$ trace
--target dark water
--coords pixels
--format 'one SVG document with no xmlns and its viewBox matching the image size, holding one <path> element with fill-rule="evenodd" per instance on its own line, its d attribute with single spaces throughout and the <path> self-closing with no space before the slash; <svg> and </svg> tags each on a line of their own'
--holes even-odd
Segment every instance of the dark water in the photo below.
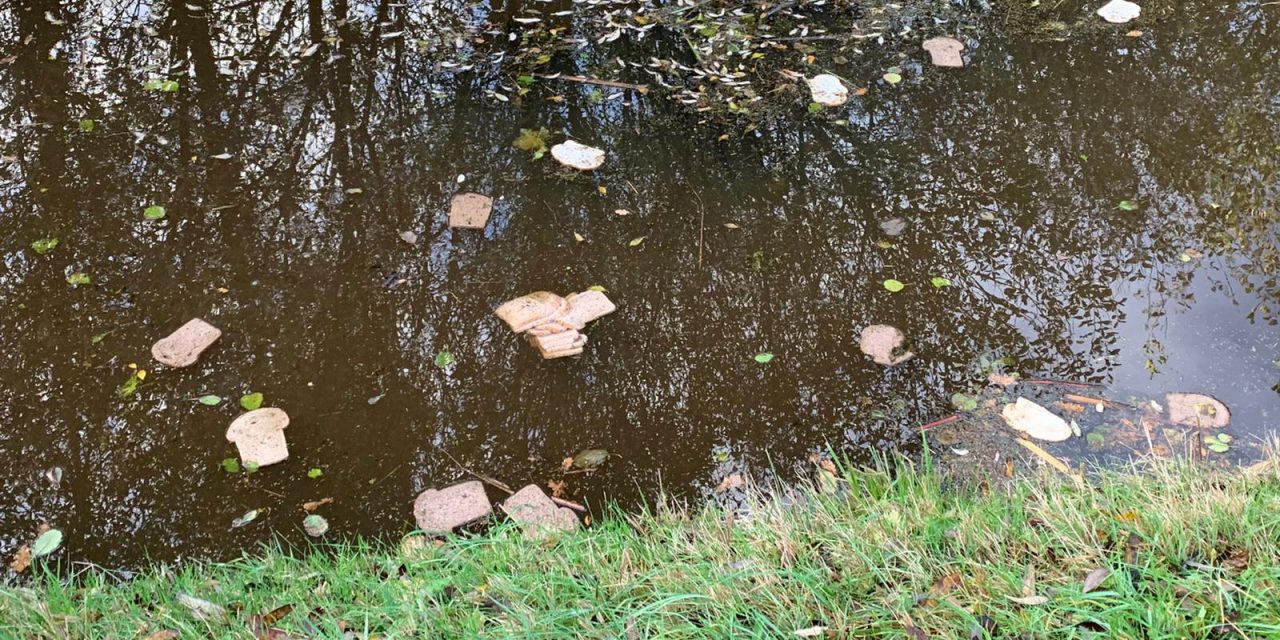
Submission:
<svg viewBox="0 0 1280 640">
<path fill-rule="evenodd" d="M 465 477 L 444 455 L 515 485 L 558 478 L 562 459 L 585 447 L 605 447 L 615 455 L 595 476 L 569 476 L 570 498 L 598 503 L 606 495 L 630 504 L 663 488 L 687 498 L 702 495 L 730 470 L 789 475 L 811 452 L 829 447 L 864 461 L 874 452 L 918 447 L 917 425 L 951 413 L 948 397 L 980 380 L 979 359 L 1009 356 L 1024 375 L 1095 382 L 1146 397 L 1191 390 L 1215 394 L 1234 410 L 1233 432 L 1243 442 L 1280 425 L 1280 247 L 1280 9 L 1249 3 L 1188 2 L 1184 19 L 1145 26 L 1141 39 L 1109 31 L 1060 43 L 981 39 L 964 71 L 933 70 L 914 47 L 888 48 L 837 70 L 872 89 L 845 109 L 811 118 L 803 100 L 756 130 L 704 122 L 658 96 L 550 82 L 518 104 L 498 102 L 485 92 L 510 78 L 484 68 L 457 75 L 439 69 L 406 38 L 369 37 L 374 22 L 420 9 L 326 1 L 319 37 L 341 32 L 346 39 L 308 58 L 286 57 L 318 38 L 301 5 L 267 3 L 259 29 L 148 3 L 86 3 L 78 12 L 48 0 L 25 0 L 0 12 L 0 354 L 0 550 L 6 557 L 43 522 L 64 530 L 69 558 L 118 565 L 191 555 L 225 557 L 278 531 L 300 541 L 301 502 L 333 497 L 322 511 L 338 533 L 398 533 L 411 527 L 409 504 L 418 491 Z M 593 325 L 582 357 L 544 363 L 490 313 L 499 302 L 535 290 L 573 291 L 605 286 L 620 310 Z M 291 414 L 289 461 L 249 475 L 224 473 L 219 462 L 236 454 L 223 433 L 249 390 Z M 605 168 L 572 177 L 511 147 L 521 128 L 542 127 L 608 150 Z M 195 315 L 219 325 L 226 335 L 195 367 L 174 372 L 149 361 L 151 343 Z M 856 348 L 859 330 L 870 323 L 892 323 L 905 331 L 919 357 L 890 371 L 872 364 Z M 477 190 L 499 199 L 485 232 L 450 231 L 445 221 L 448 199 L 459 190 Z M 556 61 L 565 72 L 595 70 L 628 49 L 616 42 Z M 132 362 L 150 372 L 132 401 L 116 397 Z M 909 53 L 901 86 L 878 81 L 898 48 Z M 145 89 L 145 80 L 163 76 L 181 81 L 175 94 Z M 229 531 L 230 520 L 253 507 L 265 510 L 252 526 Z M 499 17 L 482 8 L 451 7 L 467 23 Z M 28 247 L 42 237 L 61 241 L 44 256 Z M 143 220 L 144 206 L 166 206 L 164 221 Z M 887 236 L 882 221 L 904 219 L 902 236 Z M 194 401 L 210 392 L 228 399 L 216 408 Z M 432 361 L 444 349 L 457 359 L 444 371 Z M 55 465 L 66 473 L 56 488 L 43 475 Z M 89 273 L 92 285 L 72 287 L 66 277 Z M 887 277 L 907 283 L 899 294 L 881 287 Z M 397 237 L 407 229 L 421 236 L 415 247 Z"/>
</svg>

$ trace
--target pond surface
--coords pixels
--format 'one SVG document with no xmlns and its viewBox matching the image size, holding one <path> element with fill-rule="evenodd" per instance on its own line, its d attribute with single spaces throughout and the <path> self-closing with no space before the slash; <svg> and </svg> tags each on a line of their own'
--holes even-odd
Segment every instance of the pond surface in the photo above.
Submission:
<svg viewBox="0 0 1280 640">
<path fill-rule="evenodd" d="M 6 557 L 44 522 L 65 531 L 67 558 L 118 566 L 190 556 L 229 557 L 277 532 L 300 542 L 303 502 L 333 497 L 323 512 L 336 534 L 398 534 L 411 528 L 410 502 L 419 491 L 467 477 L 444 455 L 515 486 L 559 479 L 562 459 L 588 447 L 614 454 L 598 473 L 568 475 L 568 497 L 598 505 L 608 497 L 633 505 L 663 490 L 696 501 L 729 472 L 792 478 L 811 453 L 829 448 L 864 462 L 877 452 L 918 450 L 918 425 L 952 413 L 949 397 L 982 384 L 982 362 L 1005 357 L 1024 376 L 1099 383 L 1146 398 L 1177 390 L 1211 393 L 1231 407 L 1236 440 L 1247 442 L 1280 425 L 1280 221 L 1280 7 L 1243 3 L 1185 2 L 1183 19 L 1095 32 L 1060 43 L 973 38 L 965 70 L 933 69 L 917 44 L 874 48 L 836 71 L 870 91 L 841 108 L 810 115 L 804 97 L 747 133 L 744 121 L 708 119 L 655 93 L 548 80 L 520 101 L 502 102 L 488 92 L 510 78 L 482 67 L 456 75 L 371 25 L 421 8 L 323 1 L 324 20 L 308 22 L 293 2 L 265 3 L 258 30 L 147 2 L 85 2 L 77 14 L 46 0 L 0 11 L 0 455 L 0 552 Z M 591 325 L 582 356 L 547 362 L 491 315 L 497 303 L 534 290 L 577 291 L 603 285 L 620 309 Z M 250 474 L 225 472 L 220 463 L 236 453 L 223 434 L 251 390 L 290 414 L 289 461 Z M 543 128 L 608 150 L 604 169 L 575 176 L 511 147 L 522 128 Z M 195 367 L 168 371 L 150 360 L 149 346 L 191 317 L 204 317 L 226 333 Z M 858 351 L 860 328 L 876 322 L 901 327 L 918 357 L 886 371 Z M 447 228 L 448 199 L 464 189 L 494 196 L 495 212 L 484 232 Z M 559 70 L 577 74 L 629 52 L 625 39 L 555 60 Z M 457 20 L 505 23 L 507 7 L 445 6 Z M 117 396 L 134 363 L 149 372 L 131 400 Z M 345 40 L 304 58 L 307 44 L 340 31 Z M 255 507 L 263 513 L 252 525 L 230 531 L 232 519 Z M 906 79 L 894 87 L 879 77 L 895 63 Z M 44 255 L 29 246 L 43 237 L 60 241 Z M 145 220 L 148 205 L 166 207 L 163 220 Z M 214 408 L 195 401 L 209 393 L 226 399 Z M 145 81 L 176 78 L 177 92 Z M 881 286 L 890 277 L 906 285 L 895 294 Z M 442 350 L 456 363 L 436 367 Z"/>
</svg>

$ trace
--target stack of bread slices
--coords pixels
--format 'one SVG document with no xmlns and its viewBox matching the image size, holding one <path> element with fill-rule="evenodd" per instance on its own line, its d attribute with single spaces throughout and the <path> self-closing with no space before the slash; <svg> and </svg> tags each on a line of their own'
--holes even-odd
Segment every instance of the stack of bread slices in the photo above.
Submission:
<svg viewBox="0 0 1280 640">
<path fill-rule="evenodd" d="M 602 291 L 588 290 L 565 297 L 550 292 L 539 291 L 505 302 L 496 309 L 495 314 L 510 326 L 514 332 L 524 334 L 529 342 L 537 348 L 544 359 L 553 359 L 581 354 L 588 338 L 580 333 L 588 323 L 615 311 L 616 307 Z"/>
</svg>

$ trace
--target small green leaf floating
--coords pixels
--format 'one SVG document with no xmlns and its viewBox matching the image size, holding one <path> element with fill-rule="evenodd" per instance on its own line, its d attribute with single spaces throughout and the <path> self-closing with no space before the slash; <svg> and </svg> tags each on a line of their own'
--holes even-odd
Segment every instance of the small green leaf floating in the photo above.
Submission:
<svg viewBox="0 0 1280 640">
<path fill-rule="evenodd" d="M 243 396 L 240 400 L 240 404 L 246 411 L 254 411 L 262 406 L 264 399 L 263 393 L 255 392 Z"/>
<path fill-rule="evenodd" d="M 1117 206 L 1120 210 L 1127 211 L 1134 211 L 1139 208 L 1137 204 L 1131 201 L 1125 200 L 1119 202 Z"/>
<path fill-rule="evenodd" d="M 590 287 L 589 286 L 588 290 L 597 292 L 606 293 L 607 289 L 600 285 L 594 285 Z"/>
<path fill-rule="evenodd" d="M 946 278 L 942 277 L 933 277 L 931 280 L 932 285 L 936 288 L 942 288 L 950 286 L 951 284 L 950 280 Z"/>
<path fill-rule="evenodd" d="M 239 473 L 241 470 L 241 466 L 239 462 L 236 458 L 226 458 L 221 461 L 221 468 L 228 473 Z"/>
<path fill-rule="evenodd" d="M 252 522 L 258 517 L 259 512 L 256 508 L 247 512 L 232 521 L 231 528 L 240 528 Z"/>
<path fill-rule="evenodd" d="M 762 352 L 754 356 L 754 359 L 757 363 L 764 364 L 771 362 L 774 358 L 774 354 L 767 352 Z"/>
<path fill-rule="evenodd" d="M 888 72 L 883 75 L 884 80 L 891 85 L 895 85 L 901 82 L 903 78 L 899 73 L 893 72 Z"/>
<path fill-rule="evenodd" d="M 79 121 L 79 127 L 80 131 L 87 133 L 93 132 L 96 128 L 96 122 L 91 119 L 83 119 Z"/>
<path fill-rule="evenodd" d="M 313 514 L 305 517 L 303 521 L 303 527 L 305 532 L 312 537 L 321 537 L 328 531 L 329 527 L 327 520 L 319 515 Z"/>
<path fill-rule="evenodd" d="M 1229 435 L 1224 433 L 1205 437 L 1205 446 L 1211 451 L 1217 453 L 1225 453 L 1230 449 L 1229 444 L 1233 438 Z"/>
<path fill-rule="evenodd" d="M 319 478 L 323 475 L 323 471 L 319 468 L 310 468 L 307 473 L 308 478 L 313 479 Z"/>
<path fill-rule="evenodd" d="M 954 407 L 962 411 L 973 411 L 977 409 L 978 405 L 977 399 L 971 396 L 961 393 L 956 393 L 951 397 L 951 401 Z"/>
<path fill-rule="evenodd" d="M 633 247 L 638 246 L 643 243 L 647 236 L 640 236 L 629 241 L 628 246 Z"/>
<path fill-rule="evenodd" d="M 455 360 L 454 356 L 447 350 L 443 350 L 435 356 L 434 364 L 439 368 L 446 368 L 451 365 L 454 364 Z"/>
<path fill-rule="evenodd" d="M 208 406 L 216 406 L 222 402 L 222 398 L 219 396 L 210 394 L 201 397 L 197 400 L 202 404 Z"/>
<path fill-rule="evenodd" d="M 815 114 L 820 113 L 823 109 L 823 105 L 817 102 L 810 102 L 807 107 L 809 114 Z"/>
<path fill-rule="evenodd" d="M 31 550 L 32 559 L 48 555 L 54 552 L 60 547 L 63 540 L 63 535 L 61 531 L 57 529 L 50 529 L 39 536 L 32 545 Z"/>
<path fill-rule="evenodd" d="M 596 468 L 602 465 L 606 462 L 610 455 L 608 451 L 603 449 L 586 449 L 579 452 L 573 456 L 573 467 L 580 469 L 591 469 Z"/>
<path fill-rule="evenodd" d="M 91 277 L 86 273 L 79 272 L 69 275 L 66 279 L 68 283 L 74 286 L 87 285 L 91 284 Z"/>
<path fill-rule="evenodd" d="M 155 205 L 145 207 L 143 214 L 145 219 L 150 220 L 156 220 L 163 219 L 167 213 L 163 206 Z"/>
<path fill-rule="evenodd" d="M 882 283 L 885 289 L 891 292 L 899 292 L 903 290 L 905 285 L 901 282 L 895 279 L 887 279 Z"/>
<path fill-rule="evenodd" d="M 58 238 L 44 238 L 34 241 L 31 245 L 31 247 L 34 252 L 40 255 L 46 254 L 58 246 L 59 242 Z"/>
</svg>

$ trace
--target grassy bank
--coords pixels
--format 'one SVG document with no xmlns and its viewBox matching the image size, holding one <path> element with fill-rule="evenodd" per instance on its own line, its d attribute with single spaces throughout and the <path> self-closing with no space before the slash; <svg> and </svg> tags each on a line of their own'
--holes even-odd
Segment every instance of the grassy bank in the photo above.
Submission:
<svg viewBox="0 0 1280 640">
<path fill-rule="evenodd" d="M 0 637 L 11 638 L 255 637 L 291 637 L 263 630 L 272 625 L 297 637 L 353 637 L 492 638 L 689 638 L 802 637 L 967 638 L 971 637 L 1280 638 L 1280 483 L 1275 476 L 1253 477 L 1159 461 L 1141 474 L 1104 473 L 1082 489 L 1051 475 L 1014 480 L 1007 489 L 946 490 L 930 472 L 849 471 L 834 493 L 812 492 L 790 509 L 760 506 L 750 518 L 731 519 L 712 507 L 697 511 L 662 509 L 642 515 L 615 514 L 580 534 L 537 545 L 505 526 L 413 550 L 356 543 L 308 553 L 271 549 L 233 562 L 157 567 L 123 584 L 99 572 L 81 572 L 70 586 L 47 573 L 27 587 L 0 589 Z M 1102 582 L 1084 588 L 1090 572 Z"/>
</svg>

